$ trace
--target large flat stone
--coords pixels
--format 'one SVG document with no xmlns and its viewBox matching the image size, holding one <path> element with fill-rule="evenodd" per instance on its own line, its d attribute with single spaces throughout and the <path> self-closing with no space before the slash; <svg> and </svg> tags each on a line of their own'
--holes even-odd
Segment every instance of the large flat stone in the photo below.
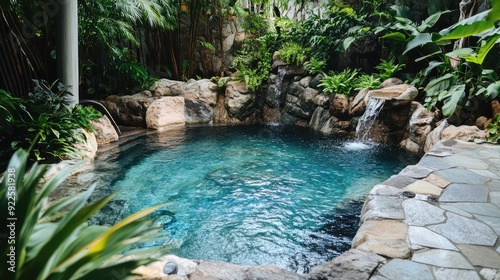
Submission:
<svg viewBox="0 0 500 280">
<path fill-rule="evenodd" d="M 500 269 L 500 255 L 492 249 L 484 246 L 464 245 L 457 245 L 463 255 L 475 266 L 490 268 Z"/>
<path fill-rule="evenodd" d="M 489 189 L 487 187 L 478 185 L 453 184 L 450 184 L 444 191 L 439 200 L 441 202 L 487 202 Z"/>
<path fill-rule="evenodd" d="M 412 261 L 431 265 L 439 267 L 461 269 L 473 269 L 473 266 L 458 252 L 446 250 L 436 249 L 431 250 L 421 251 L 415 252 L 412 258 Z"/>
<path fill-rule="evenodd" d="M 436 170 L 435 174 L 447 180 L 458 184 L 481 185 L 485 185 L 489 179 L 471 171 L 457 168 L 448 169 L 437 171 Z"/>
<path fill-rule="evenodd" d="M 378 270 L 378 274 L 389 279 L 410 280 L 422 280 L 433 279 L 432 271 L 430 267 L 426 265 L 406 260 L 397 259 L 393 259 L 383 266 Z"/>
<path fill-rule="evenodd" d="M 387 259 L 372 253 L 353 249 L 351 249 L 329 262 L 316 266 L 311 269 L 310 273 L 305 276 L 310 280 L 331 279 L 369 279 L 373 272 L 379 265 Z"/>
<path fill-rule="evenodd" d="M 375 196 L 367 201 L 363 209 L 363 213 L 360 219 L 363 222 L 370 220 L 380 220 L 384 219 L 399 220 L 404 220 L 404 215 L 402 205 L 403 198 L 393 197 L 379 196 Z"/>
<path fill-rule="evenodd" d="M 463 279 L 472 280 L 479 280 L 481 279 L 477 272 L 474 270 L 470 270 L 454 269 L 444 268 L 434 267 L 433 271 L 435 279 L 438 280 L 446 280 L 455 279 L 459 280 Z"/>
<path fill-rule="evenodd" d="M 454 207 L 472 214 L 477 214 L 485 216 L 500 217 L 500 208 L 495 205 L 496 204 L 488 203 L 470 203 L 464 202 L 462 203 L 451 203 L 441 204 L 444 205 L 450 205 Z"/>
<path fill-rule="evenodd" d="M 443 161 L 448 163 L 451 165 L 455 165 L 466 168 L 467 169 L 481 169 L 483 170 L 488 169 L 488 164 L 479 159 L 476 158 L 477 154 L 476 156 L 453 155 L 448 157 L 443 158 Z"/>
<path fill-rule="evenodd" d="M 448 163 L 442 160 L 442 158 L 433 156 L 426 155 L 419 161 L 418 165 L 420 165 L 436 170 L 440 170 L 452 168 L 456 166 Z"/>
<path fill-rule="evenodd" d="M 444 189 L 445 188 L 450 184 L 451 184 L 451 182 L 440 177 L 434 174 L 431 174 L 426 178 L 423 180 L 426 181 L 434 185 Z"/>
<path fill-rule="evenodd" d="M 404 176 L 405 176 L 417 179 L 422 179 L 426 177 L 434 171 L 434 170 L 423 166 L 417 165 L 409 165 L 400 172 L 399 175 Z"/>
<path fill-rule="evenodd" d="M 402 188 L 410 184 L 416 180 L 416 179 L 411 177 L 399 175 L 397 175 L 390 177 L 390 178 L 382 183 L 381 184 L 398 188 Z"/>
<path fill-rule="evenodd" d="M 423 180 L 418 180 L 403 188 L 404 190 L 411 191 L 415 193 L 422 194 L 437 196 L 440 196 L 442 191 L 442 188 L 441 188 Z"/>
<path fill-rule="evenodd" d="M 490 202 L 500 208 L 500 192 L 497 191 L 493 192 L 493 191 L 489 193 L 490 197 Z"/>
<path fill-rule="evenodd" d="M 362 224 L 353 240 L 352 245 L 353 248 L 374 253 L 391 258 L 408 258 L 410 255 L 410 249 L 407 240 L 408 226 L 402 222 L 389 220 L 374 221 L 376 220 L 369 220 Z"/>
<path fill-rule="evenodd" d="M 416 244 L 416 248 L 421 247 L 425 247 L 439 249 L 453 250 L 457 251 L 458 250 L 449 240 L 442 236 L 424 227 L 420 227 L 410 226 L 408 230 L 408 235 L 412 249 Z"/>
<path fill-rule="evenodd" d="M 475 215 L 477 219 L 488 225 L 499 235 L 500 235 L 500 217 L 491 217 L 487 216 Z"/>
<path fill-rule="evenodd" d="M 500 176 L 497 174 L 489 170 L 483 170 L 471 169 L 469 170 L 475 173 L 476 173 L 481 176 L 486 177 L 497 179 L 500 179 Z"/>
<path fill-rule="evenodd" d="M 440 207 L 441 208 L 444 210 L 449 211 L 454 213 L 468 218 L 472 218 L 473 216 L 472 214 L 455 207 L 454 207 L 452 203 L 451 203 L 444 205 L 445 204 L 441 204 Z"/>
<path fill-rule="evenodd" d="M 428 226 L 428 228 L 446 237 L 450 240 L 456 243 L 478 245 L 492 246 L 496 243 L 497 237 L 496 233 L 488 226 L 476 220 L 466 218 L 453 213 L 447 213 L 448 218 L 446 222 L 442 224 Z"/>
<path fill-rule="evenodd" d="M 408 199 L 403 202 L 403 208 L 405 216 L 405 223 L 409 225 L 416 226 L 424 226 L 428 225 L 441 223 L 445 221 L 444 210 L 441 209 L 427 202 L 413 199 Z"/>
<path fill-rule="evenodd" d="M 500 180 L 494 179 L 493 179 L 486 183 L 486 186 L 489 187 L 490 190 L 495 191 L 500 191 Z"/>
</svg>

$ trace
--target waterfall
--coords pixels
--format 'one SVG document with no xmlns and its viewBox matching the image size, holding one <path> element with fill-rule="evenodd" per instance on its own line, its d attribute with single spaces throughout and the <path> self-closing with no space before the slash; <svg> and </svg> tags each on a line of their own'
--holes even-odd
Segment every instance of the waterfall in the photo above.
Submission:
<svg viewBox="0 0 500 280">
<path fill-rule="evenodd" d="M 385 101 L 384 99 L 372 98 L 368 98 L 368 103 L 367 101 L 366 109 L 364 113 L 359 120 L 356 129 L 356 134 L 359 139 L 364 140 L 368 140 L 368 136 L 369 132 L 382 109 L 384 105 Z"/>
<path fill-rule="evenodd" d="M 282 68 L 279 68 L 278 71 L 278 77 L 275 82 L 275 86 L 274 91 L 275 95 L 274 98 L 274 102 L 275 108 L 277 108 L 281 107 L 281 102 L 282 86 L 284 78 L 286 73 L 286 69 Z"/>
</svg>

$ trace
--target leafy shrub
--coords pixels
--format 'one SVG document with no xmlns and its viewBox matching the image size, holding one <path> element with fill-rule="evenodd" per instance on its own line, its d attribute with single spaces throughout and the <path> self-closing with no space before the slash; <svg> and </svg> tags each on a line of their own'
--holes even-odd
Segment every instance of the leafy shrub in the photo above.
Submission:
<svg viewBox="0 0 500 280">
<path fill-rule="evenodd" d="M 269 29 L 269 25 L 265 18 L 258 14 L 252 12 L 248 12 L 243 18 L 243 20 L 241 23 L 243 29 L 251 33 L 257 37 L 263 36 L 268 30 Z"/>
<path fill-rule="evenodd" d="M 389 78 L 394 77 L 396 73 L 403 69 L 405 65 L 403 64 L 397 64 L 393 63 L 395 62 L 394 58 L 390 58 L 392 59 L 386 60 L 382 59 L 380 63 L 380 64 L 375 67 L 379 72 L 380 79 L 383 81 Z"/>
<path fill-rule="evenodd" d="M 242 49 L 239 50 L 238 54 L 233 61 L 233 66 L 238 72 L 237 79 L 246 83 L 247 88 L 254 92 L 256 92 L 268 78 L 271 64 L 271 54 L 266 49 L 265 41 L 260 39 L 246 39 L 243 43 Z"/>
<path fill-rule="evenodd" d="M 356 79 L 356 90 L 360 90 L 366 88 L 371 89 L 375 88 L 379 88 L 381 84 L 381 82 L 380 78 L 379 78 L 374 75 L 363 74 Z"/>
<path fill-rule="evenodd" d="M 337 73 L 330 71 L 329 74 L 325 75 L 321 82 L 319 86 L 324 88 L 322 92 L 333 94 L 342 94 L 351 95 L 356 87 L 358 70 L 345 69 L 344 71 Z"/>
<path fill-rule="evenodd" d="M 323 74 L 325 69 L 327 65 L 326 61 L 324 60 L 317 59 L 313 57 L 308 61 L 304 63 L 307 73 L 311 74 L 312 75 Z"/>
<path fill-rule="evenodd" d="M 496 114 L 493 119 L 493 122 L 489 124 L 488 125 L 486 129 L 488 134 L 488 136 L 487 140 L 492 143 L 499 144 L 500 144 L 500 114 Z"/>
<path fill-rule="evenodd" d="M 308 48 L 304 48 L 299 45 L 299 44 L 292 42 L 287 42 L 279 51 L 280 58 L 286 63 L 289 64 L 300 66 L 306 61 L 309 50 Z"/>
<path fill-rule="evenodd" d="M 86 222 L 88 218 L 102 208 L 113 196 L 108 196 L 85 206 L 94 189 L 94 185 L 82 193 L 46 205 L 48 197 L 66 178 L 73 168 L 66 168 L 49 179 L 44 179 L 49 166 L 35 164 L 27 171 L 28 152 L 20 149 L 13 154 L 2 181 L 0 191 L 0 207 L 6 211 L 0 211 L 0 218 L 4 221 L 15 217 L 15 245 L 0 241 L 0 256 L 4 269 L 0 270 L 0 279 L 122 279 L 131 275 L 131 271 L 139 266 L 153 261 L 150 252 L 134 253 L 135 258 L 128 258 L 124 255 L 117 256 L 132 245 L 150 240 L 157 235 L 158 230 L 151 227 L 150 223 L 142 218 L 155 210 L 158 206 L 147 209 L 132 215 L 110 228 L 102 226 L 88 226 Z M 5 267 L 5 264 L 14 265 L 15 273 Z M 9 264 L 10 256 L 15 253 L 15 261 Z M 164 251 L 156 249 L 159 254 Z"/>
<path fill-rule="evenodd" d="M 74 148 L 74 144 L 83 141 L 83 136 L 75 132 L 79 128 L 93 130 L 89 123 L 90 120 L 95 120 L 102 115 L 93 108 L 77 105 L 71 106 L 65 104 L 64 97 L 67 93 L 61 84 L 49 86 L 45 81 L 36 82 L 35 89 L 28 100 L 12 97 L 9 93 L 0 90 L 0 156 L 7 159 L 15 150 L 22 148 L 31 150 L 30 160 L 44 160 L 52 162 L 67 158 L 79 157 L 80 151 Z M 53 93 L 53 86 L 57 86 L 59 92 Z"/>
</svg>

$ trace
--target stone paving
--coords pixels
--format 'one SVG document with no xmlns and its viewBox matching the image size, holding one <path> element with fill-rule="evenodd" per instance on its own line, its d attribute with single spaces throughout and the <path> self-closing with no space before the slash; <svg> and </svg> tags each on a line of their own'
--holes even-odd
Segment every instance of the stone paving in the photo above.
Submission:
<svg viewBox="0 0 500 280">
<path fill-rule="evenodd" d="M 361 226 L 353 242 L 351 253 L 358 254 L 362 251 L 377 254 L 371 257 L 365 253 L 361 258 L 372 262 L 376 255 L 379 266 L 369 273 L 358 277 L 380 280 L 391 279 L 500 279 L 500 147 L 487 144 L 478 144 L 451 140 L 439 143 L 421 159 L 417 165 L 409 166 L 399 173 L 379 185 L 373 187 L 364 206 L 361 217 Z"/>
</svg>

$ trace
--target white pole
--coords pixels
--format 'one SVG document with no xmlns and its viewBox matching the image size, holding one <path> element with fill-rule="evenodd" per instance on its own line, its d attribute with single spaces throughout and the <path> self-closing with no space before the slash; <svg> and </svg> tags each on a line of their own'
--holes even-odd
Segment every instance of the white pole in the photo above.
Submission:
<svg viewBox="0 0 500 280">
<path fill-rule="evenodd" d="M 68 98 L 68 100 L 71 104 L 75 104 L 79 102 L 79 76 L 78 53 L 78 25 L 77 4 L 77 0 L 59 0 L 60 5 L 59 20 L 59 26 L 57 50 L 58 72 L 61 81 L 64 85 L 69 87 L 69 91 L 73 95 Z"/>
</svg>

